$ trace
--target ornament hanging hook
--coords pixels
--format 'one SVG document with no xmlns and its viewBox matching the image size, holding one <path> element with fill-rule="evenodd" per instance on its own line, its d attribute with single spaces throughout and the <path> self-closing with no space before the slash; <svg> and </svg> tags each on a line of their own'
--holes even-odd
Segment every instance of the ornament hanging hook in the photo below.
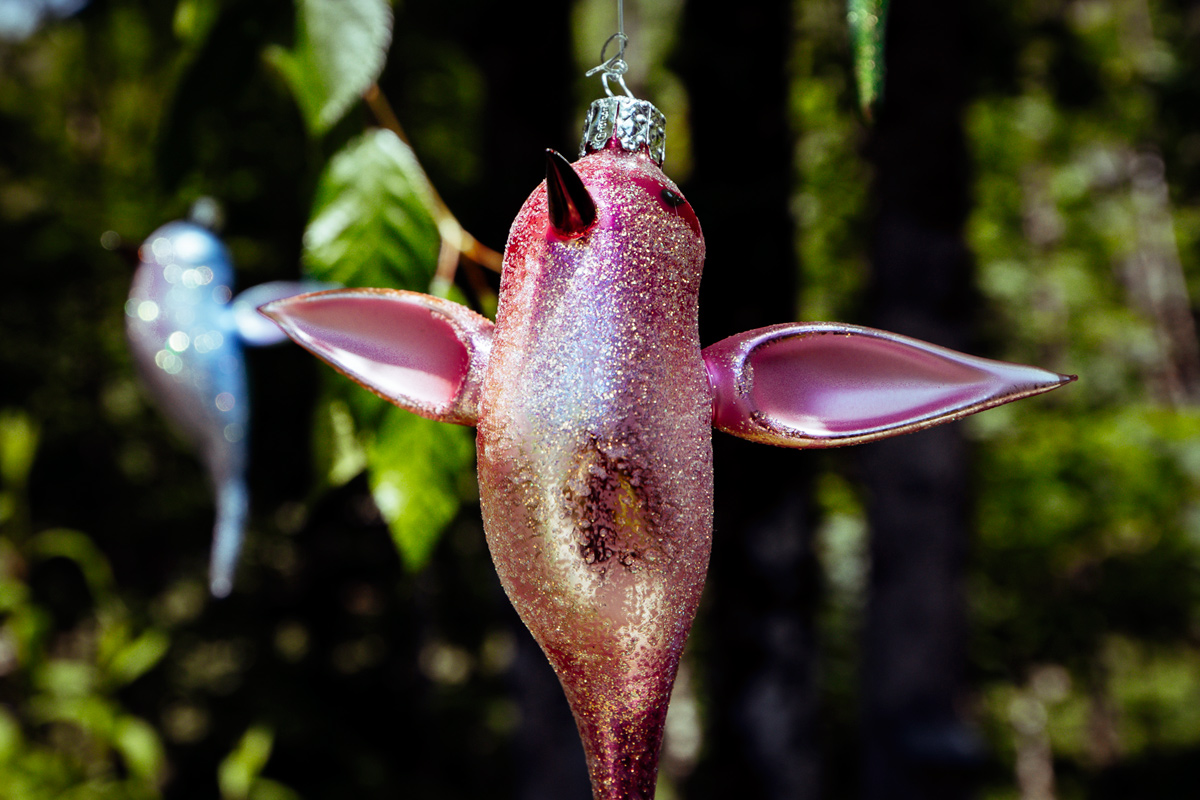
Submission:
<svg viewBox="0 0 1200 800">
<path fill-rule="evenodd" d="M 625 50 L 629 40 L 624 32 L 623 17 L 623 0 L 618 0 L 617 4 L 618 18 L 618 31 L 612 35 L 605 41 L 600 54 L 601 63 L 586 72 L 585 76 L 591 76 L 600 72 L 604 88 L 608 97 L 613 97 L 614 93 L 609 84 L 610 79 L 616 81 L 626 96 L 633 98 L 633 94 L 625 83 L 624 76 L 628 68 L 628 64 L 624 59 Z M 613 56 L 605 58 L 610 45 L 615 41 L 617 45 L 617 51 Z"/>
</svg>

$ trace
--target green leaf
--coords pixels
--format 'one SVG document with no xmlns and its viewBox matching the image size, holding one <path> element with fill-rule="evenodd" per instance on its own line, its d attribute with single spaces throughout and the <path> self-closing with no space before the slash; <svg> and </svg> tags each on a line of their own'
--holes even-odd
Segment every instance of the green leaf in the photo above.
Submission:
<svg viewBox="0 0 1200 800">
<path fill-rule="evenodd" d="M 411 149 L 389 130 L 373 130 L 352 141 L 331 159 L 319 182 L 312 215 L 304 237 L 304 263 L 307 276 L 349 286 L 386 287 L 425 291 L 436 271 L 441 238 L 430 210 L 432 203 L 431 190 Z"/>
<path fill-rule="evenodd" d="M 218 770 L 218 782 L 223 800 L 244 800 L 250 797 L 251 791 L 268 760 L 273 746 L 273 731 L 265 726 L 260 725 L 249 728 L 236 747 L 220 764 Z"/>
<path fill-rule="evenodd" d="M 383 67 L 391 40 L 392 14 L 388 0 L 296 0 L 296 41 L 292 50 L 275 47 L 267 49 L 266 57 L 283 75 L 300 107 L 309 130 L 318 134 L 325 132 L 339 120 L 359 97 L 378 77 Z"/>
<path fill-rule="evenodd" d="M 164 747 L 154 727 L 142 719 L 128 714 L 117 719 L 113 733 L 113 743 L 121 754 L 131 773 L 151 783 L 158 783 L 162 776 L 166 761 Z"/>
<path fill-rule="evenodd" d="M 105 556 L 88 535 L 79 531 L 60 528 L 43 531 L 35 535 L 30 543 L 29 553 L 36 559 L 45 560 L 58 557 L 66 558 L 76 563 L 80 569 L 94 598 L 106 598 L 113 594 L 114 584 L 110 566 Z"/>
<path fill-rule="evenodd" d="M 32 466 L 38 443 L 39 431 L 37 424 L 21 409 L 7 409 L 0 412 L 0 482 L 16 490 L 23 489 Z"/>
<path fill-rule="evenodd" d="M 885 75 L 884 44 L 888 0 L 847 0 L 847 18 L 853 42 L 855 75 L 857 81 L 861 108 L 869 116 L 874 105 L 882 95 Z"/>
<path fill-rule="evenodd" d="M 394 407 L 389 409 L 372 443 L 367 449 L 371 489 L 376 503 L 389 526 L 395 543 L 407 567 L 416 571 L 426 564 L 443 529 L 453 518 L 460 504 L 459 474 L 471 466 L 474 452 L 473 431 L 469 428 L 431 421 Z"/>
<path fill-rule="evenodd" d="M 131 683 L 154 667 L 165 655 L 170 645 L 170 640 L 166 633 L 155 629 L 151 629 L 144 632 L 134 640 L 123 645 L 113 656 L 106 669 L 107 676 L 114 686 L 123 686 Z"/>
<path fill-rule="evenodd" d="M 91 696 L 96 686 L 96 670 L 93 664 L 77 660 L 59 658 L 48 660 L 36 674 L 34 682 L 40 691 L 50 696 L 62 698 L 75 698 Z"/>
<path fill-rule="evenodd" d="M 296 791 L 278 782 L 262 778 L 260 778 L 253 784 L 249 800 L 299 800 L 300 796 Z"/>
<path fill-rule="evenodd" d="M 0 705 L 0 764 L 7 764 L 20 752 L 23 746 L 23 737 L 20 722 L 5 708 Z"/>
<path fill-rule="evenodd" d="M 313 438 L 315 460 L 321 482 L 331 487 L 342 486 L 363 471 L 367 464 L 366 453 L 357 437 L 355 421 L 348 403 L 340 398 L 330 398 L 318 405 Z"/>
<path fill-rule="evenodd" d="M 220 12 L 220 4 L 218 0 L 180 0 L 176 7 L 173 22 L 174 34 L 187 45 L 200 46 L 216 22 Z"/>
<path fill-rule="evenodd" d="M 430 210 L 433 202 L 431 189 L 413 153 L 394 133 L 376 129 L 351 142 L 331 160 L 319 183 L 312 216 L 305 234 L 305 273 L 316 279 L 360 287 L 388 287 L 428 292 L 436 270 L 441 238 Z M 331 386 L 318 427 L 317 456 L 324 477 L 332 486 L 346 482 L 366 464 L 372 492 L 406 566 L 415 570 L 425 566 L 444 526 L 454 517 L 460 503 L 459 485 L 473 464 L 473 439 L 470 429 L 429 421 L 395 407 L 340 377 Z"/>
</svg>

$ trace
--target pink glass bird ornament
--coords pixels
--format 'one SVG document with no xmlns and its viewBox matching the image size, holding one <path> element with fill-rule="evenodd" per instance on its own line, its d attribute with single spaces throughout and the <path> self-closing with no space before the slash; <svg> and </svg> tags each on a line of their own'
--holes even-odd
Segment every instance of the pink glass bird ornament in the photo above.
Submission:
<svg viewBox="0 0 1200 800">
<path fill-rule="evenodd" d="M 557 672 L 577 721 L 597 800 L 653 798 L 664 723 L 672 685 L 705 578 L 712 538 L 712 427 L 755 441 L 800 448 L 852 444 L 915 430 L 1058 387 L 1072 378 L 1040 369 L 977 358 L 887 332 L 836 323 L 788 323 L 748 332 L 701 349 L 696 312 L 705 245 L 696 215 L 675 184 L 662 173 L 662 116 L 651 104 L 628 97 L 607 97 L 592 105 L 581 158 L 574 165 L 548 150 L 547 176 L 517 214 L 506 246 L 496 323 L 456 303 L 414 292 L 376 289 L 326 291 L 274 302 L 263 309 L 289 336 L 348 376 L 397 405 L 429 418 L 477 427 L 478 476 L 486 539 L 504 589 Z"/>
</svg>

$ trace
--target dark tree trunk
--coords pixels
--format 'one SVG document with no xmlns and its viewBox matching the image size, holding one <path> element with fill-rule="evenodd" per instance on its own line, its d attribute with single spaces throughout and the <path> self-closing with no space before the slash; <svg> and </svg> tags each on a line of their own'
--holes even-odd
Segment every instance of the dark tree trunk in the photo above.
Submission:
<svg viewBox="0 0 1200 800">
<path fill-rule="evenodd" d="M 816 796 L 818 762 L 814 740 L 814 659 L 812 611 L 816 573 L 810 542 L 810 470 L 802 453 L 754 444 L 716 433 L 714 439 L 716 509 L 713 557 L 697 636 L 709 703 L 704 758 L 685 791 L 689 799 L 751 797 L 760 800 L 792 800 Z M 702 341 L 707 344 L 734 333 L 795 318 L 796 282 L 793 229 L 787 206 L 792 192 L 792 136 L 787 126 L 788 90 L 786 66 L 793 28 L 790 1 L 731 4 L 688 3 L 684 16 L 682 71 L 691 99 L 695 172 L 684 190 L 704 225 L 707 255 L 701 302 Z"/>
<path fill-rule="evenodd" d="M 969 534 L 968 449 L 957 424 L 860 448 L 858 457 L 866 483 L 871 531 L 871 573 L 865 632 L 863 680 L 866 797 L 893 800 L 913 798 L 961 798 L 969 795 L 969 774 L 980 747 L 960 718 L 965 652 L 964 564 Z M 972 260 L 962 234 L 968 207 L 968 166 L 961 117 L 964 103 L 961 11 L 953 0 L 901 0 L 892 5 L 887 38 L 888 74 L 884 100 L 870 147 L 875 166 L 878 209 L 872 240 L 873 285 L 869 323 L 958 349 L 969 348 Z"/>
</svg>

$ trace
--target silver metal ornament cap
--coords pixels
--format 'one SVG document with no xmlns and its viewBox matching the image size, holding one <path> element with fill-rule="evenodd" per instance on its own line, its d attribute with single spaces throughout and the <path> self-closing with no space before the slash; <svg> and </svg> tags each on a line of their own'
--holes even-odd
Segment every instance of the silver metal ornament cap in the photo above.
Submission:
<svg viewBox="0 0 1200 800">
<path fill-rule="evenodd" d="M 584 124 L 580 153 L 581 157 L 593 152 L 605 149 L 614 138 L 622 149 L 633 152 L 646 147 L 651 158 L 661 167 L 665 157 L 665 117 L 652 103 L 629 96 L 615 95 L 594 100 L 588 112 Z"/>
</svg>

